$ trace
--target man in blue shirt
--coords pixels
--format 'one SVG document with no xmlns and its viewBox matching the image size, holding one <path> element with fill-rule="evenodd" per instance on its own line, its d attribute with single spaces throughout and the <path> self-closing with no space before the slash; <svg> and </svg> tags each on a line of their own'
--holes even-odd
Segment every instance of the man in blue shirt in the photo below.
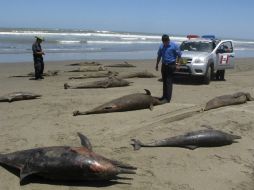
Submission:
<svg viewBox="0 0 254 190">
<path fill-rule="evenodd" d="M 43 79 L 43 78 L 42 74 L 43 76 L 44 66 L 43 55 L 45 55 L 46 54 L 42 51 L 41 44 L 43 40 L 44 42 L 44 38 L 43 37 L 35 36 L 36 40 L 33 44 L 32 47 L 34 63 L 35 73 L 35 80 Z"/>
<path fill-rule="evenodd" d="M 162 58 L 162 65 L 161 70 L 163 85 L 163 96 L 159 99 L 164 103 L 169 103 L 171 100 L 172 93 L 173 87 L 173 73 L 175 72 L 176 68 L 176 63 L 181 56 L 181 52 L 177 44 L 170 42 L 169 36 L 165 34 L 162 37 L 162 44 L 159 48 L 158 53 L 156 67 L 156 71 L 158 71 L 158 66 Z"/>
</svg>

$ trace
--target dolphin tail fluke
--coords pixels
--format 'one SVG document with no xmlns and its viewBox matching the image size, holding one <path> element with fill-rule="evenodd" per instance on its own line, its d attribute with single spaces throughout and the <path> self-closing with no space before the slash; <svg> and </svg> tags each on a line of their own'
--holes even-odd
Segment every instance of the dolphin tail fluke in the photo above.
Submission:
<svg viewBox="0 0 254 190">
<path fill-rule="evenodd" d="M 73 116 L 84 115 L 88 115 L 90 113 L 88 112 L 83 112 L 76 110 L 78 111 L 74 111 L 73 114 Z"/>
<path fill-rule="evenodd" d="M 66 83 L 64 83 L 64 89 L 67 89 L 71 87 Z"/>
<path fill-rule="evenodd" d="M 136 139 L 132 139 L 130 140 L 134 143 L 130 144 L 133 146 L 134 150 L 139 150 L 140 149 L 142 144 L 141 141 L 140 141 Z"/>
<path fill-rule="evenodd" d="M 73 116 L 75 116 L 79 115 L 79 111 L 77 110 L 73 112 Z"/>
<path fill-rule="evenodd" d="M 246 93 L 247 101 L 254 101 L 254 98 L 249 94 L 251 93 Z"/>
</svg>

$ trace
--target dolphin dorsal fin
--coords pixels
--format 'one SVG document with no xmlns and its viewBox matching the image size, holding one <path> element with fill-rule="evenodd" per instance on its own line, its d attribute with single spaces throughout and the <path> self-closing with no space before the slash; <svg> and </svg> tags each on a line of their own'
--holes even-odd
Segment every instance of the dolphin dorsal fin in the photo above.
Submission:
<svg viewBox="0 0 254 190">
<path fill-rule="evenodd" d="M 89 150 L 92 151 L 92 146 L 89 139 L 84 135 L 78 132 L 77 134 L 79 137 L 81 141 L 81 145 L 85 147 Z"/>
<path fill-rule="evenodd" d="M 151 93 L 148 89 L 144 89 L 147 95 L 151 95 Z"/>
</svg>

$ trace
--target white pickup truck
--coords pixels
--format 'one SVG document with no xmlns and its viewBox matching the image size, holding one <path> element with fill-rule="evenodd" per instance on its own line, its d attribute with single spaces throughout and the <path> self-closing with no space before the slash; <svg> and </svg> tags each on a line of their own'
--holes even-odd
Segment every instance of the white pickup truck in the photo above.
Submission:
<svg viewBox="0 0 254 190">
<path fill-rule="evenodd" d="M 191 38 L 181 43 L 180 48 L 182 52 L 182 59 L 180 59 L 180 64 L 179 68 L 175 74 L 186 74 L 194 76 L 200 76 L 205 84 L 209 84 L 211 79 L 213 79 L 215 76 L 217 80 L 224 80 L 225 74 L 225 69 L 234 69 L 234 57 L 235 57 L 233 44 L 232 40 L 216 40 L 214 36 L 203 36 L 203 38 Z"/>
</svg>

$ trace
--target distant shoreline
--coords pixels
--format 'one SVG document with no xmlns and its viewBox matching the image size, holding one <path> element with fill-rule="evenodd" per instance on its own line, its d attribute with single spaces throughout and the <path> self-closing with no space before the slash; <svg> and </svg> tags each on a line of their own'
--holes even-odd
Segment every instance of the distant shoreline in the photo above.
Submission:
<svg viewBox="0 0 254 190">
<path fill-rule="evenodd" d="M 46 55 L 44 59 L 45 63 L 50 62 L 66 62 L 70 63 L 70 62 L 89 61 L 129 61 L 136 61 L 151 60 L 155 60 L 156 58 L 156 53 L 154 53 L 148 58 L 147 59 L 144 55 L 143 58 L 130 58 L 127 56 L 122 56 L 124 57 L 118 56 L 120 58 L 110 58 L 110 55 L 108 56 L 109 58 L 92 58 L 84 55 L 83 57 L 78 57 L 76 60 L 74 55 L 72 58 L 66 59 L 57 59 L 53 60 L 48 57 L 48 55 Z M 32 54 L 27 54 L 27 59 L 25 60 L 19 59 L 19 56 L 11 54 L 10 56 L 15 56 L 15 60 L 14 61 L 12 57 L 10 61 L 3 61 L 8 59 L 8 56 L 5 57 L 5 59 L 1 59 L 1 53 L 0 56 L 0 64 L 5 64 L 22 63 L 26 63 L 30 62 L 33 63 L 33 61 Z M 252 60 L 254 64 L 254 57 L 236 57 L 235 60 Z"/>
<path fill-rule="evenodd" d="M 46 52 L 45 60 L 54 61 L 84 59 L 102 60 L 121 59 L 128 59 L 132 60 L 139 59 L 151 59 L 156 58 L 157 51 L 161 43 L 161 34 L 138 33 L 132 32 L 118 32 L 98 30 L 99 31 L 87 30 L 70 30 L 58 29 L 52 30 L 42 29 L 0 29 L 0 39 L 1 43 L 0 48 L 0 62 L 20 62 L 32 60 L 32 52 L 31 47 L 34 41 L 34 35 L 44 36 L 45 40 L 42 45 L 42 49 Z M 254 40 L 239 40 L 232 38 L 229 39 L 233 40 L 236 57 L 254 57 Z M 179 45 L 188 38 L 182 35 L 172 34 L 169 33 L 170 39 Z M 225 39 L 218 36 L 215 36 L 219 39 Z M 201 36 L 203 34 L 197 34 Z"/>
</svg>

